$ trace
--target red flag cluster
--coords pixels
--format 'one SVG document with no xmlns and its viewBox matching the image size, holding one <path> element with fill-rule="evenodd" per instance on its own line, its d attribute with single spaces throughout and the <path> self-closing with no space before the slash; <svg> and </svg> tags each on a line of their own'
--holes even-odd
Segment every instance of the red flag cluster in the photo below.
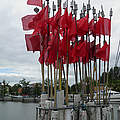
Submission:
<svg viewBox="0 0 120 120">
<path fill-rule="evenodd" d="M 110 46 L 109 46 L 106 41 L 105 43 L 100 49 L 99 45 L 95 45 L 95 41 L 89 42 L 88 41 L 83 39 L 83 36 L 90 32 L 92 34 L 97 36 L 104 35 L 111 35 L 111 22 L 109 19 L 105 18 L 99 17 L 99 20 L 95 23 L 93 19 L 88 23 L 88 15 L 78 20 L 74 18 L 72 18 L 72 13 L 68 14 L 68 12 L 66 8 L 65 11 L 63 15 L 61 15 L 61 8 L 59 8 L 57 13 L 56 13 L 54 17 L 48 18 L 48 6 L 45 6 L 39 13 L 35 15 L 28 15 L 22 18 L 23 31 L 24 30 L 34 30 L 33 34 L 27 34 L 25 35 L 27 50 L 30 51 L 40 51 L 40 55 L 39 62 L 43 64 L 44 62 L 47 64 L 52 64 L 56 62 L 57 58 L 57 54 L 58 54 L 58 58 L 62 60 L 64 64 L 65 62 L 66 64 L 67 57 L 67 53 L 69 57 L 69 64 L 80 61 L 84 63 L 89 62 L 90 59 L 94 61 L 94 56 L 95 57 L 104 61 L 108 61 L 109 59 Z M 42 0 L 28 0 L 27 4 L 32 5 L 42 6 Z"/>
</svg>

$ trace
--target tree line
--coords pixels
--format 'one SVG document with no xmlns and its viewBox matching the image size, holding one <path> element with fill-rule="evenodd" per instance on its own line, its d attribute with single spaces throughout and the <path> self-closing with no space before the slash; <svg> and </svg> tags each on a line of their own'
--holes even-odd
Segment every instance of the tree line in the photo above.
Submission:
<svg viewBox="0 0 120 120">
<path fill-rule="evenodd" d="M 9 85 L 9 83 L 4 80 L 1 82 L 0 83 L 0 96 L 13 95 L 23 95 L 23 96 L 27 95 L 35 97 L 40 96 L 42 92 L 42 85 L 43 84 L 39 83 L 30 84 L 30 81 L 27 81 L 24 77 L 23 79 L 19 81 L 19 83 L 12 85 L 14 86 Z M 120 92 L 120 67 L 113 67 L 115 68 L 111 68 L 108 74 L 108 87 L 112 89 L 110 90 L 114 90 Z M 76 84 L 71 85 L 73 86 L 68 86 L 68 90 L 69 94 L 75 94 L 76 92 Z M 104 80 L 104 74 L 107 80 L 107 75 L 106 71 L 105 73 L 103 72 L 100 79 L 101 84 L 105 82 L 103 82 Z M 88 94 L 90 91 L 89 82 L 89 78 L 87 78 L 86 82 L 89 84 L 86 84 L 86 90 Z M 48 80 L 46 77 L 45 82 L 45 91 L 47 94 L 48 88 Z M 62 88 L 65 92 L 65 83 L 66 81 L 63 77 L 62 82 Z M 81 90 L 81 86 L 80 81 L 77 85 L 78 91 L 79 93 Z M 57 89 L 59 89 L 59 79 L 57 82 Z M 94 85 L 96 85 L 96 83 L 94 80 Z M 50 90 L 50 85 L 49 87 L 49 92 Z M 53 88 L 54 89 L 54 86 L 53 84 Z M 53 92 L 55 91 L 53 90 Z"/>
</svg>

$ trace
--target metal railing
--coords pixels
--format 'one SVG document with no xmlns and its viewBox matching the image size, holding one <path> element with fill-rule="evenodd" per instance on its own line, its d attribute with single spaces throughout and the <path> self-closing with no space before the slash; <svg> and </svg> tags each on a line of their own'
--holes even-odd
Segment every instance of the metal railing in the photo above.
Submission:
<svg viewBox="0 0 120 120">
<path fill-rule="evenodd" d="M 92 120 L 90 119 L 96 120 L 97 118 L 96 119 L 97 115 L 97 111 L 98 113 L 97 109 L 99 109 L 99 118 L 100 116 L 99 120 L 105 120 L 103 119 L 107 116 L 104 114 L 104 110 L 103 109 L 110 106 L 106 105 L 89 105 L 91 106 L 87 105 L 80 105 L 78 106 L 72 106 L 60 108 L 48 108 L 36 107 L 36 120 L 53 120 L 51 119 L 52 117 L 52 111 L 57 111 L 59 113 L 61 110 L 62 112 L 62 120 L 69 120 L 66 117 L 66 111 L 68 110 L 70 111 L 70 115 L 69 116 L 70 120 Z M 111 118 L 112 119 L 106 118 L 106 120 L 113 120 L 114 116 L 114 110 L 112 109 L 110 110 Z M 83 113 L 85 117 L 81 117 L 83 116 Z M 56 120 L 60 120 L 58 119 L 53 119 Z"/>
</svg>

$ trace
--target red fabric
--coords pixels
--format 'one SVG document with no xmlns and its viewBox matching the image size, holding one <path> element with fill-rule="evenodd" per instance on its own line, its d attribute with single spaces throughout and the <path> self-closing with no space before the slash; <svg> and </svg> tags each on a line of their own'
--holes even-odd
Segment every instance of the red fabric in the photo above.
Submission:
<svg viewBox="0 0 120 120">
<path fill-rule="evenodd" d="M 55 16 L 50 19 L 49 20 L 50 28 L 51 26 L 52 30 L 57 29 L 60 24 L 61 12 L 61 7 L 59 7 L 58 11 Z"/>
<path fill-rule="evenodd" d="M 63 16 L 61 16 L 60 23 L 60 27 L 64 29 L 67 28 L 68 28 L 68 22 L 69 24 L 68 19 L 68 13 L 67 8 L 66 8 Z"/>
<path fill-rule="evenodd" d="M 43 3 L 43 0 L 28 0 L 27 3 L 29 5 L 33 5 L 42 7 Z"/>
<path fill-rule="evenodd" d="M 35 28 L 33 24 L 32 25 L 33 21 L 33 18 L 37 15 L 28 15 L 23 17 L 22 16 L 22 20 L 21 18 L 22 22 L 23 30 L 31 30 Z"/>
<path fill-rule="evenodd" d="M 99 19 L 97 23 L 94 23 L 94 22 L 93 18 L 89 24 L 89 27 L 90 31 L 95 35 L 99 35 L 97 36 L 102 35 L 109 35 L 110 37 L 111 33 L 111 23 L 110 19 L 106 18 L 99 17 Z"/>
<path fill-rule="evenodd" d="M 33 24 L 35 27 L 35 31 L 34 29 L 33 35 L 34 35 L 40 31 L 38 30 L 41 30 L 46 29 L 47 31 L 47 27 L 46 27 L 48 23 L 48 19 L 49 21 L 48 16 L 48 6 L 47 6 L 41 10 L 34 18 L 33 20 Z"/>
<path fill-rule="evenodd" d="M 68 35 L 71 39 L 71 37 L 75 37 L 77 35 L 76 22 L 74 17 L 72 24 L 71 22 L 71 24 L 70 28 L 68 30 Z"/>
<path fill-rule="evenodd" d="M 72 13 L 70 13 L 68 17 L 68 27 L 70 28 L 73 21 L 72 18 Z"/>
<path fill-rule="evenodd" d="M 109 35 L 110 37 L 111 33 L 111 23 L 110 19 L 106 18 L 99 17 L 101 18 L 99 18 L 100 22 L 100 33 L 103 35 Z"/>
<path fill-rule="evenodd" d="M 95 30 L 95 26 L 94 19 L 92 19 L 89 23 L 89 29 L 92 34 L 94 34 Z"/>
<path fill-rule="evenodd" d="M 110 47 L 111 46 L 106 43 L 108 42 L 105 42 L 104 46 L 98 50 L 96 52 L 96 57 L 104 61 L 109 61 Z"/>
<path fill-rule="evenodd" d="M 38 60 L 41 64 L 44 64 L 44 59 L 45 49 L 42 50 L 44 51 L 42 51 Z"/>
<path fill-rule="evenodd" d="M 59 37 L 58 39 L 58 33 L 57 33 L 53 35 L 52 33 L 51 38 L 52 39 L 48 42 L 48 46 L 47 51 L 49 55 L 48 56 L 47 62 L 50 64 L 52 64 L 56 61 L 54 60 L 57 60 L 57 56 L 58 46 L 58 41 Z"/>
<path fill-rule="evenodd" d="M 27 47 L 27 51 L 40 51 L 41 50 L 40 37 L 39 35 L 34 36 L 31 34 L 25 34 L 26 45 Z"/>
<path fill-rule="evenodd" d="M 89 54 L 86 41 L 82 41 L 78 43 L 75 43 L 75 45 L 72 52 L 72 55 L 74 59 L 78 60 L 78 58 L 80 58 L 84 64 L 88 62 L 89 60 Z"/>
<path fill-rule="evenodd" d="M 65 33 L 62 40 L 62 44 L 64 57 L 68 56 L 67 55 L 67 46 L 68 48 L 68 53 L 69 51 L 70 45 L 70 41 L 68 37 L 68 31 L 66 30 L 65 29 Z M 68 41 L 68 45 L 67 43 Z M 67 33 L 66 34 L 66 32 L 67 32 Z"/>
<path fill-rule="evenodd" d="M 81 36 L 85 35 L 88 31 L 88 15 L 86 16 L 85 17 L 80 19 L 81 20 L 77 20 L 77 31 L 79 36 Z"/>
</svg>

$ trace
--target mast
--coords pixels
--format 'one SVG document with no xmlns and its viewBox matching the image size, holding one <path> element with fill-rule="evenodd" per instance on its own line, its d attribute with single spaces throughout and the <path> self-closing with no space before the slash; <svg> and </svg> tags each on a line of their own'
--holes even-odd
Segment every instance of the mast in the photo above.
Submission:
<svg viewBox="0 0 120 120">
<path fill-rule="evenodd" d="M 107 66 L 107 75 L 106 88 L 106 101 L 108 104 L 108 97 L 107 99 L 108 95 L 108 85 L 109 73 L 109 61 L 108 59 Z M 109 13 L 110 17 L 110 22 L 113 15 L 113 12 L 111 7 L 110 11 L 110 15 Z M 109 36 L 109 43 L 108 43 L 110 46 L 110 42 L 111 36 Z M 110 57 L 110 56 L 109 55 L 109 57 Z"/>
</svg>

